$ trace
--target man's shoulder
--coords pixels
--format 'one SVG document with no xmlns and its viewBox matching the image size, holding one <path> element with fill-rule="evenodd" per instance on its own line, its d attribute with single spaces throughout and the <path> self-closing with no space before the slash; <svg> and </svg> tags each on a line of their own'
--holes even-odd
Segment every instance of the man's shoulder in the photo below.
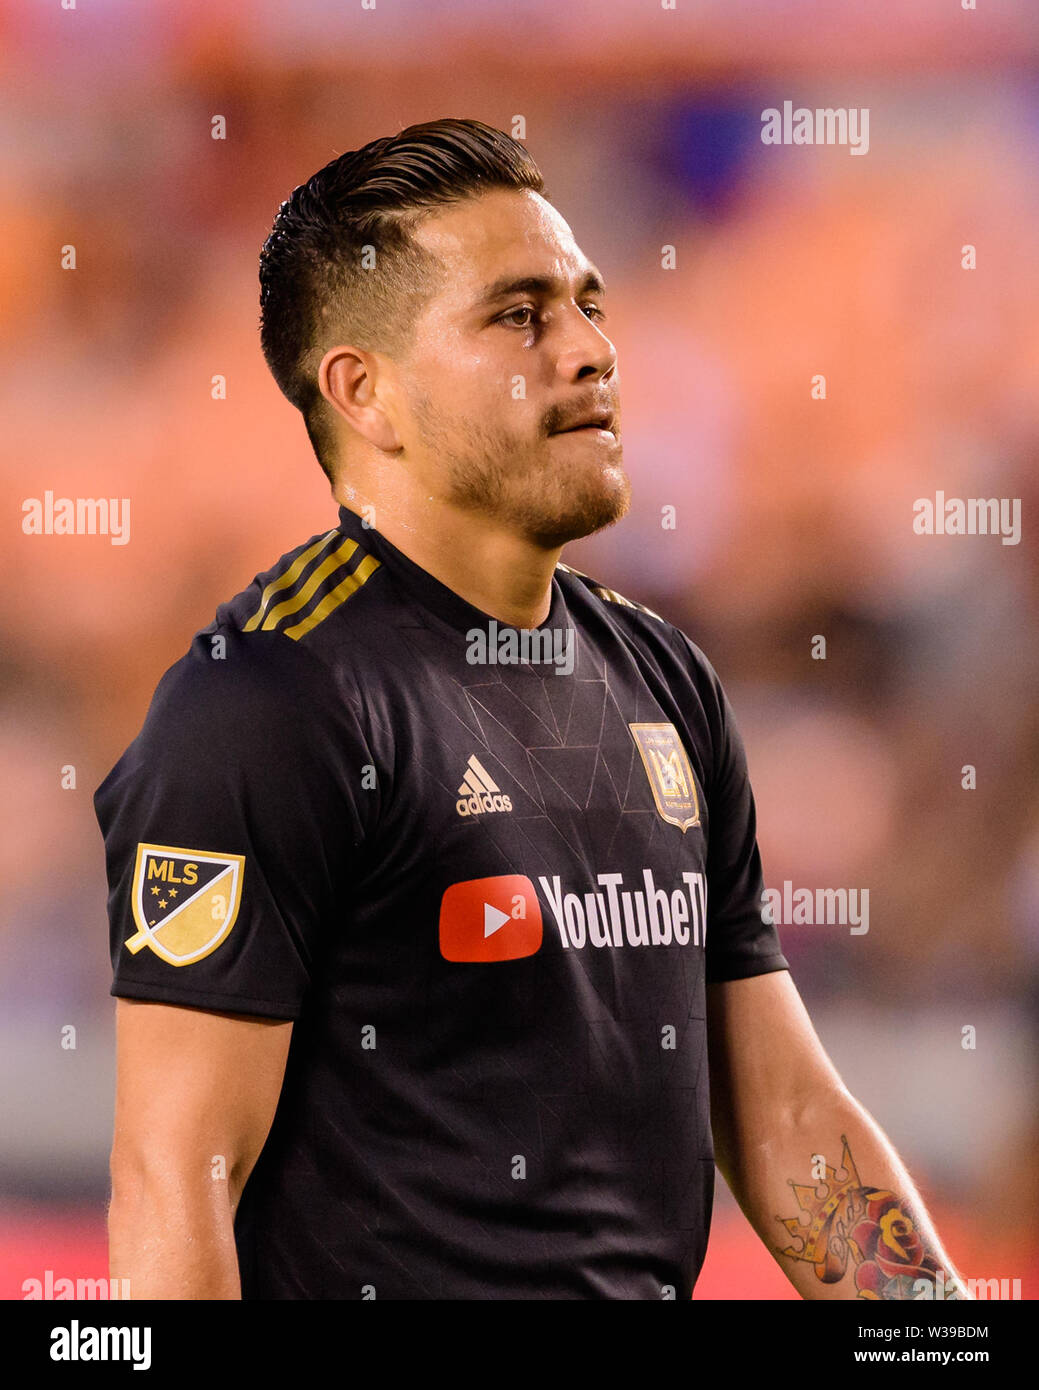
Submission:
<svg viewBox="0 0 1039 1390">
<path fill-rule="evenodd" d="M 380 562 L 361 545 L 336 526 L 293 547 L 231 599 L 219 604 L 212 622 L 195 633 L 186 652 L 165 673 L 156 687 L 149 713 L 149 725 L 166 727 L 171 720 L 211 721 L 213 726 L 270 727 L 274 722 L 298 726 L 304 704 L 311 710 L 341 705 L 344 694 L 355 705 L 357 681 L 352 661 L 342 661 L 342 641 L 334 647 L 325 640 L 331 628 L 341 633 L 343 623 L 363 603 L 357 599 Z M 367 648 L 367 641 L 351 640 L 346 647 L 355 654 Z"/>
<path fill-rule="evenodd" d="M 636 642 L 657 651 L 669 650 L 684 667 L 691 667 L 699 674 L 714 676 L 713 668 L 702 650 L 684 630 L 644 604 L 621 593 L 599 580 L 559 561 L 556 574 L 570 593 L 578 592 L 590 596 L 615 624 Z"/>
<path fill-rule="evenodd" d="M 557 576 L 568 593 L 586 595 L 634 651 L 643 670 L 655 668 L 672 691 L 693 689 L 706 707 L 717 708 L 724 698 L 720 679 L 714 666 L 704 651 L 685 629 L 670 621 L 646 605 L 621 593 L 599 580 L 560 562 L 557 567 Z"/>
<path fill-rule="evenodd" d="M 201 636 L 233 633 L 266 635 L 277 634 L 299 649 L 319 651 L 329 618 L 356 614 L 367 606 L 355 600 L 381 566 L 377 557 L 364 544 L 345 534 L 341 527 L 335 527 L 313 536 L 282 555 L 270 568 L 258 574 L 246 588 L 218 607 L 215 618 Z M 366 598 L 380 586 L 367 590 Z"/>
<path fill-rule="evenodd" d="M 187 648 L 159 678 L 140 729 L 96 794 L 96 805 L 121 787 L 126 779 L 179 763 L 189 769 L 207 760 L 215 766 L 313 765 L 332 730 L 354 731 L 362 683 L 350 662 L 332 657 L 322 638 L 324 619 L 339 613 L 375 569 L 363 549 L 335 527 L 294 547 L 231 599 L 219 605 L 211 623 L 195 632 Z M 360 651 L 365 644 L 351 641 L 349 646 Z"/>
<path fill-rule="evenodd" d="M 588 575 L 560 561 L 556 567 L 562 581 L 569 582 L 585 590 L 603 603 L 607 603 L 637 613 L 646 615 L 660 625 L 662 630 L 672 630 L 672 625 L 650 608 L 623 595 Z"/>
</svg>

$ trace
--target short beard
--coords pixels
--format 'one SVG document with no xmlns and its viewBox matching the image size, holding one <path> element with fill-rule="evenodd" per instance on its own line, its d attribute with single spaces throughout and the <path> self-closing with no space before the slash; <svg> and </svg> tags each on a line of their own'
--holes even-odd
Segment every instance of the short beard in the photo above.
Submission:
<svg viewBox="0 0 1039 1390">
<path fill-rule="evenodd" d="M 412 402 L 427 448 L 436 452 L 447 468 L 445 499 L 454 506 L 483 516 L 518 533 L 542 549 L 558 549 L 570 541 L 587 536 L 615 523 L 629 511 L 631 484 L 621 464 L 618 447 L 610 471 L 610 483 L 601 472 L 581 479 L 581 486 L 562 494 L 559 488 L 547 488 L 543 469 L 531 468 L 519 475 L 508 460 L 517 458 L 517 442 L 508 435 L 495 432 L 479 424 L 465 425 L 464 454 L 449 437 L 444 418 L 424 396 Z"/>
</svg>

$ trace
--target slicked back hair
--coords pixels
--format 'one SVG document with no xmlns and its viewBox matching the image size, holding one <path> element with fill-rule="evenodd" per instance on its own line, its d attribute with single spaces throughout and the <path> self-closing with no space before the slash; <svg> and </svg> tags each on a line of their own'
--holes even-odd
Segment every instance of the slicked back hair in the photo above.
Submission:
<svg viewBox="0 0 1039 1390">
<path fill-rule="evenodd" d="M 410 345 L 415 319 L 441 287 L 439 260 L 412 240 L 411 233 L 435 209 L 496 188 L 545 192 L 541 173 L 524 146 L 503 132 L 476 120 L 447 118 L 411 126 L 337 157 L 297 188 L 280 207 L 259 259 L 261 349 L 280 390 L 302 413 L 314 451 L 329 480 L 334 482 L 335 414 L 318 387 L 317 370 L 327 349 L 341 342 L 402 359 Z"/>
</svg>

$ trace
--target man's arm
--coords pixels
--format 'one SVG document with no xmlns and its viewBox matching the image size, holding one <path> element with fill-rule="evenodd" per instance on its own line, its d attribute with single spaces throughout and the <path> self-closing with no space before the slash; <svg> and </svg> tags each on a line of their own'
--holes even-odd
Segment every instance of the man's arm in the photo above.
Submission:
<svg viewBox="0 0 1039 1390">
<path fill-rule="evenodd" d="M 111 1157 L 112 1197 L 109 1212 L 110 1277 L 128 1279 L 131 1299 L 240 1299 L 241 1293 L 232 1221 L 242 1190 L 268 1135 L 282 1085 L 293 1022 L 243 1017 L 180 1006 L 121 999 L 117 1000 L 117 1073 L 114 1140 Z"/>
<path fill-rule="evenodd" d="M 878 1124 L 848 1092 L 823 1049 L 789 973 L 783 970 L 707 986 L 711 1111 L 717 1165 L 746 1216 L 799 1293 L 807 1299 L 904 1299 L 918 1296 L 949 1297 L 953 1281 L 962 1282 L 941 1245 L 909 1175 Z"/>
</svg>

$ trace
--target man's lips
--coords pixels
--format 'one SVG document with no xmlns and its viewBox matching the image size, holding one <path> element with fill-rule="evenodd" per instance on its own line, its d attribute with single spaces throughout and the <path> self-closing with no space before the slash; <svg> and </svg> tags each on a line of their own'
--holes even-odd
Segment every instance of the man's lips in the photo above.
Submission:
<svg viewBox="0 0 1039 1390">
<path fill-rule="evenodd" d="M 598 435 L 611 440 L 616 437 L 612 429 L 608 429 L 604 427 L 596 425 L 583 425 L 569 428 L 569 429 L 553 432 L 553 435 L 575 434 Z"/>
<path fill-rule="evenodd" d="M 608 407 L 594 407 L 582 413 L 570 426 L 565 426 L 551 433 L 577 433 L 583 431 L 588 431 L 611 435 L 615 434 L 616 413 Z"/>
<path fill-rule="evenodd" d="M 613 420 L 610 416 L 595 420 L 586 421 L 576 425 L 552 432 L 554 434 L 587 432 L 614 435 Z"/>
</svg>

